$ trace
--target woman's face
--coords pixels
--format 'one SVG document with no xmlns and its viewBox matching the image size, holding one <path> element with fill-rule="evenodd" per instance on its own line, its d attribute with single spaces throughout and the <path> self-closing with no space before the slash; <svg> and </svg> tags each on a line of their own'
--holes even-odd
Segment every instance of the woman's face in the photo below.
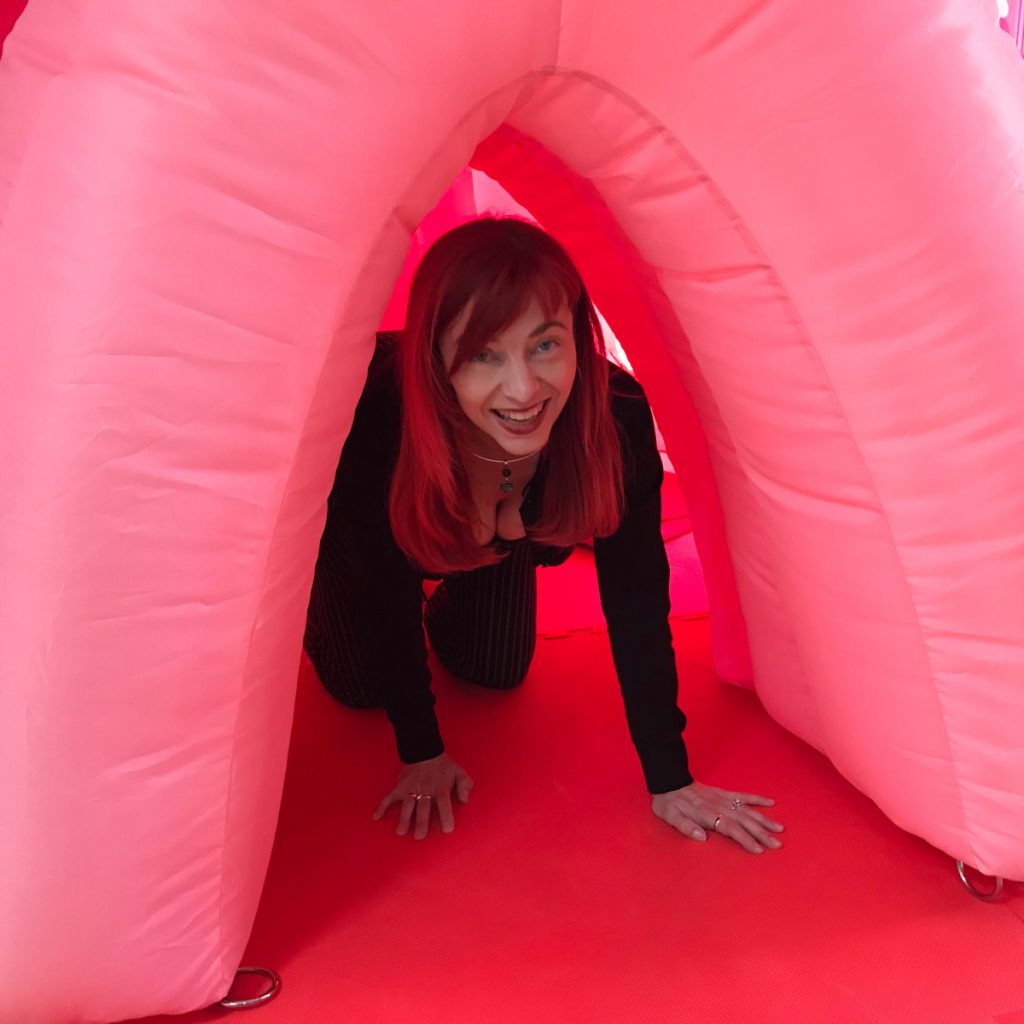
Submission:
<svg viewBox="0 0 1024 1024">
<path fill-rule="evenodd" d="M 571 311 L 564 301 L 549 319 L 535 297 L 522 315 L 499 334 L 473 358 L 464 363 L 450 379 L 462 410 L 474 428 L 472 434 L 477 454 L 493 458 L 518 457 L 537 451 L 547 443 L 553 426 L 569 398 L 577 366 Z M 469 317 L 467 308 L 442 339 L 441 352 L 446 369 L 454 363 L 459 335 Z"/>
</svg>

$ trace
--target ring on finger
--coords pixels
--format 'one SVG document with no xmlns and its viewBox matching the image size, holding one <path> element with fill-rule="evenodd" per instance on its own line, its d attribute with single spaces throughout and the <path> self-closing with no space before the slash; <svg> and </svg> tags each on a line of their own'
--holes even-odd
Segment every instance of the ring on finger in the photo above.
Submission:
<svg viewBox="0 0 1024 1024">
<path fill-rule="evenodd" d="M 715 819 L 713 826 L 713 831 L 718 832 L 719 828 L 719 824 L 722 819 L 723 815 L 719 814 Z"/>
<path fill-rule="evenodd" d="M 735 811 L 739 809 L 743 802 L 738 798 L 732 800 L 731 805 L 731 810 Z"/>
</svg>

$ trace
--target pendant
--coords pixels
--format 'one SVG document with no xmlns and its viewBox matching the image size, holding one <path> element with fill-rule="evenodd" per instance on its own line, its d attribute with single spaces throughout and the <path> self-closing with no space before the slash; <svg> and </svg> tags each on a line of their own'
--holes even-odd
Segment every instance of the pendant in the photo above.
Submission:
<svg viewBox="0 0 1024 1024">
<path fill-rule="evenodd" d="M 500 492 L 509 493 L 515 489 L 511 479 L 512 471 L 507 463 L 503 465 L 502 472 L 503 481 L 499 486 Z"/>
</svg>

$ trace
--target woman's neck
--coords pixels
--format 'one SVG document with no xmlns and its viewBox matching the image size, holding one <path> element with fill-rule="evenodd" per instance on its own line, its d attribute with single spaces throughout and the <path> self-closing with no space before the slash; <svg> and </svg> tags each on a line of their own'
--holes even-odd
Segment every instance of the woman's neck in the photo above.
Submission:
<svg viewBox="0 0 1024 1024">
<path fill-rule="evenodd" d="M 540 451 L 517 456 L 503 456 L 485 455 L 474 449 L 462 449 L 460 453 L 461 460 L 469 478 L 474 487 L 486 484 L 493 484 L 495 493 L 500 500 L 502 493 L 500 486 L 503 482 L 512 482 L 518 491 L 520 484 L 525 484 L 535 473 L 540 457 Z"/>
</svg>

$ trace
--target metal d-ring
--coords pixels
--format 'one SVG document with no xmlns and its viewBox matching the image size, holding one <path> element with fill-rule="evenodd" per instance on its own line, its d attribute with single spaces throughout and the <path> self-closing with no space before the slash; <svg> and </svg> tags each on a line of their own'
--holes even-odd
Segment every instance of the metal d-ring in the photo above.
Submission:
<svg viewBox="0 0 1024 1024">
<path fill-rule="evenodd" d="M 241 975 L 256 975 L 266 978 L 270 983 L 269 989 L 258 996 L 246 999 L 230 1000 L 226 997 L 219 1002 L 219 1006 L 229 1009 L 248 1009 L 263 1005 L 271 1001 L 279 993 L 281 986 L 280 976 L 275 972 L 267 968 L 242 966 L 236 972 L 236 980 Z"/>
<path fill-rule="evenodd" d="M 963 884 L 974 897 L 982 901 L 991 902 L 997 899 L 1002 893 L 1004 882 L 1003 878 L 997 876 L 993 878 L 994 886 L 991 892 L 987 893 L 981 892 L 967 879 L 964 862 L 958 860 L 956 863 L 959 877 Z"/>
</svg>

